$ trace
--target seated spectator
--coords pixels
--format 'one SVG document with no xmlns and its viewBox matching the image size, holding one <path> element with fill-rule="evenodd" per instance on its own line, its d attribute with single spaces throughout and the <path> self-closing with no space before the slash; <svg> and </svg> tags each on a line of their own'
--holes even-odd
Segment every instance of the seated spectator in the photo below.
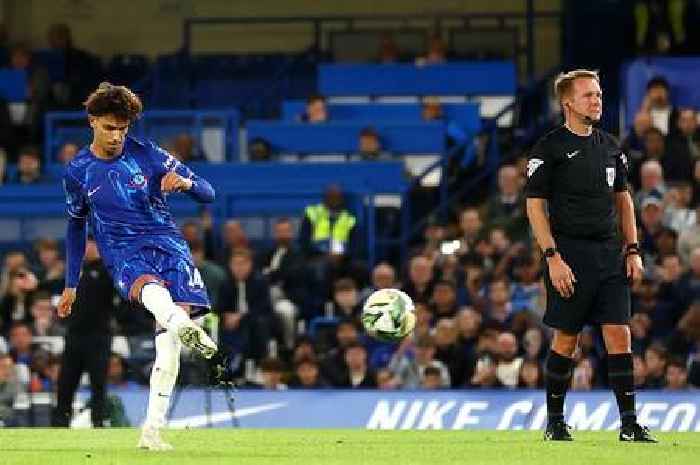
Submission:
<svg viewBox="0 0 700 465">
<path fill-rule="evenodd" d="M 39 149 L 33 146 L 26 146 L 19 150 L 16 176 L 11 181 L 12 183 L 24 185 L 30 185 L 44 182 L 45 180 L 41 172 L 41 155 Z"/>
<path fill-rule="evenodd" d="M 13 408 L 15 400 L 20 390 L 20 386 L 16 377 L 14 363 L 11 357 L 6 354 L 0 354 L 0 427 L 9 426 L 14 426 L 14 412 Z"/>
<path fill-rule="evenodd" d="M 376 380 L 377 388 L 381 390 L 393 390 L 398 389 L 399 385 L 398 381 L 390 369 L 386 368 L 380 368 L 376 373 Z"/>
<path fill-rule="evenodd" d="M 663 201 L 656 196 L 650 195 L 643 200 L 641 204 L 641 210 L 640 215 L 641 219 L 640 236 L 641 236 L 640 245 L 642 253 L 652 262 L 656 259 L 658 252 L 656 244 L 656 237 L 663 228 Z"/>
<path fill-rule="evenodd" d="M 453 282 L 446 280 L 440 280 L 435 283 L 433 290 L 431 301 L 431 311 L 435 318 L 450 318 L 456 315 L 458 309 L 456 295 L 456 289 Z"/>
<path fill-rule="evenodd" d="M 488 220 L 491 227 L 498 226 L 504 228 L 506 233 L 514 240 L 521 240 L 526 238 L 529 230 L 527 218 L 525 212 L 525 200 L 522 192 L 524 184 L 522 176 L 518 171 L 516 167 L 512 165 L 503 165 L 498 172 L 498 191 L 489 197 L 486 204 L 486 211 L 485 216 Z"/>
<path fill-rule="evenodd" d="M 459 312 L 456 320 L 458 333 L 456 342 L 461 353 L 466 357 L 473 358 L 476 352 L 476 345 L 481 328 L 483 319 L 482 314 L 470 307 L 462 307 Z M 462 381 L 465 379 L 460 377 Z"/>
<path fill-rule="evenodd" d="M 56 320 L 53 306 L 51 302 L 51 296 L 45 291 L 38 291 L 35 295 L 31 306 L 32 324 L 32 332 L 34 336 L 63 336 L 65 333 L 65 328 Z"/>
<path fill-rule="evenodd" d="M 231 258 L 229 267 L 230 277 L 221 287 L 219 291 L 219 299 L 217 313 L 220 318 L 220 338 L 223 344 L 237 353 L 242 353 L 244 357 L 260 360 L 267 354 L 267 346 L 272 336 L 274 329 L 269 287 L 265 280 L 253 272 L 253 264 L 252 253 L 246 249 L 236 250 Z"/>
<path fill-rule="evenodd" d="M 262 374 L 262 388 L 266 390 L 285 390 L 289 387 L 281 381 L 285 370 L 284 364 L 279 360 L 275 358 L 266 358 L 261 363 L 260 367 Z"/>
<path fill-rule="evenodd" d="M 37 277 L 39 280 L 39 288 L 48 292 L 52 297 L 60 295 L 63 291 L 64 283 L 65 266 L 64 262 L 61 258 L 58 243 L 55 239 L 45 239 L 38 240 L 35 247 L 39 261 Z"/>
<path fill-rule="evenodd" d="M 478 355 L 471 379 L 469 381 L 468 386 L 476 388 L 488 388 L 490 389 L 502 387 L 497 374 L 497 363 L 496 359 L 498 331 L 492 329 L 483 332 L 479 337 L 477 345 L 477 351 Z"/>
<path fill-rule="evenodd" d="M 362 310 L 359 295 L 359 291 L 353 279 L 349 278 L 343 278 L 336 280 L 333 286 L 333 299 L 330 306 L 331 314 L 342 319 L 350 319 L 359 322 L 359 318 Z"/>
<path fill-rule="evenodd" d="M 644 353 L 645 348 L 649 345 L 651 338 L 650 332 L 651 330 L 652 321 L 649 315 L 645 313 L 635 313 L 630 320 L 630 331 L 632 339 L 632 349 L 634 353 Z"/>
<path fill-rule="evenodd" d="M 694 225 L 685 228 L 680 232 L 678 240 L 678 253 L 684 265 L 689 265 L 691 260 L 691 253 L 700 247 L 700 204 L 696 208 L 696 220 Z"/>
<path fill-rule="evenodd" d="M 451 383 L 449 371 L 445 364 L 435 358 L 436 346 L 433 337 L 427 335 L 418 339 L 415 343 L 409 338 L 404 339 L 392 357 L 388 367 L 397 377 L 402 388 L 407 389 L 415 389 L 419 387 L 426 367 L 436 367 L 441 373 L 441 387 L 449 387 Z"/>
<path fill-rule="evenodd" d="M 335 346 L 326 352 L 321 361 L 321 369 L 322 377 L 328 381 L 333 387 L 341 387 L 345 381 L 344 377 L 347 369 L 345 358 L 345 352 L 347 348 L 354 344 L 358 343 L 359 337 L 357 328 L 353 322 L 349 320 L 345 320 L 338 323 L 336 327 L 335 340 Z"/>
<path fill-rule="evenodd" d="M 6 329 L 15 322 L 20 322 L 31 323 L 31 318 L 30 310 L 34 293 L 37 289 L 39 283 L 35 275 L 26 267 L 22 265 L 14 269 L 8 274 L 6 291 L 0 302 L 0 318 Z"/>
<path fill-rule="evenodd" d="M 643 136 L 652 124 L 651 117 L 648 112 L 639 112 L 635 115 L 633 125 L 629 133 L 622 143 L 622 149 L 630 158 L 630 162 L 636 163 L 641 155 L 641 151 L 643 150 Z"/>
<path fill-rule="evenodd" d="M 60 371 L 61 363 L 60 358 L 54 355 L 39 349 L 35 354 L 32 364 L 32 376 L 29 387 L 29 392 L 56 392 L 58 384 L 58 376 Z"/>
<path fill-rule="evenodd" d="M 635 205 L 638 210 L 642 201 L 649 196 L 654 196 L 658 198 L 662 198 L 666 192 L 666 187 L 664 182 L 663 169 L 659 160 L 647 160 L 640 164 L 639 175 L 640 179 L 638 184 L 634 186 L 639 188 L 634 197 Z"/>
<path fill-rule="evenodd" d="M 295 374 L 289 385 L 290 388 L 303 389 L 322 389 L 328 387 L 325 381 L 320 376 L 319 366 L 317 361 L 313 358 L 307 358 L 309 357 L 300 359 L 296 363 Z"/>
<path fill-rule="evenodd" d="M 248 147 L 248 155 L 249 161 L 254 162 L 267 162 L 272 160 L 272 148 L 269 142 L 262 138 L 254 138 L 249 142 Z"/>
<path fill-rule="evenodd" d="M 208 160 L 196 143 L 195 139 L 190 134 L 182 133 L 175 137 L 172 143 L 172 155 L 181 162 L 186 164 L 191 162 L 206 161 Z"/>
<path fill-rule="evenodd" d="M 527 311 L 537 315 L 539 303 L 542 297 L 542 290 L 540 284 L 540 276 L 542 272 L 542 262 L 534 257 L 530 254 L 525 254 L 515 258 L 513 261 L 513 274 L 514 280 L 511 291 L 511 300 L 514 312 Z"/>
<path fill-rule="evenodd" d="M 300 117 L 301 122 L 305 122 L 314 124 L 326 122 L 328 120 L 328 116 L 325 97 L 318 95 L 312 95 L 307 100 L 305 112 Z"/>
<path fill-rule="evenodd" d="M 424 256 L 420 255 L 409 259 L 408 280 L 405 282 L 402 290 L 411 297 L 414 303 L 428 303 L 433 294 L 434 280 L 434 272 L 431 262 Z"/>
<path fill-rule="evenodd" d="M 9 344 L 11 357 L 17 368 L 18 381 L 23 385 L 28 386 L 30 379 L 31 367 L 33 362 L 35 349 L 33 346 L 33 342 L 31 330 L 27 324 L 21 323 L 15 323 L 10 327 L 9 334 Z"/>
<path fill-rule="evenodd" d="M 506 278 L 495 278 L 489 286 L 489 299 L 486 314 L 488 318 L 493 324 L 500 325 L 504 327 L 509 324 L 513 308 L 511 301 L 510 290 L 510 284 Z"/>
<path fill-rule="evenodd" d="M 415 61 L 416 66 L 421 66 L 439 64 L 446 62 L 447 60 L 446 51 L 447 53 L 447 47 L 445 43 L 438 33 L 433 33 L 430 38 L 427 51 L 425 55 L 420 57 L 417 57 Z"/>
<path fill-rule="evenodd" d="M 642 389 L 646 389 L 647 368 L 643 356 L 635 353 L 633 355 L 633 367 L 634 387 L 638 390 Z"/>
<path fill-rule="evenodd" d="M 672 107 L 670 99 L 670 86 L 667 80 L 662 76 L 656 76 L 648 81 L 645 95 L 639 112 L 649 113 L 652 123 L 652 127 L 657 128 L 665 136 L 672 130 L 675 113 L 675 109 Z"/>
<path fill-rule="evenodd" d="M 297 316 L 307 300 L 307 285 L 305 279 L 305 266 L 303 254 L 295 242 L 293 225 L 288 218 L 279 218 L 273 228 L 273 246 L 261 255 L 261 264 L 262 274 L 267 278 L 271 288 L 273 308 L 283 325 L 285 343 L 290 349 L 294 341 L 294 333 L 296 329 L 296 320 Z M 311 315 L 303 315 L 307 318 Z"/>
<path fill-rule="evenodd" d="M 523 355 L 525 359 L 540 362 L 544 362 L 547 351 L 547 346 L 545 343 L 545 338 L 541 328 L 536 326 L 527 329 L 523 335 L 522 342 L 524 353 Z"/>
<path fill-rule="evenodd" d="M 65 142 L 61 147 L 58 152 L 57 157 L 58 162 L 62 165 L 68 165 L 75 157 L 81 148 L 75 143 L 71 142 Z"/>
<path fill-rule="evenodd" d="M 687 382 L 688 378 L 688 370 L 686 365 L 683 360 L 676 358 L 672 358 L 666 366 L 665 379 L 666 381 L 665 390 L 678 391 L 688 390 L 689 387 Z"/>
<path fill-rule="evenodd" d="M 439 389 L 443 388 L 440 369 L 432 366 L 425 367 L 425 369 L 421 378 L 421 382 L 420 387 L 425 390 L 432 390 Z"/>
<path fill-rule="evenodd" d="M 644 360 L 646 365 L 647 371 L 646 387 L 650 389 L 659 389 L 664 387 L 665 383 L 665 376 L 668 357 L 668 353 L 665 347 L 658 343 L 654 343 L 647 348 L 644 354 Z"/>
<path fill-rule="evenodd" d="M 478 209 L 473 207 L 467 207 L 460 213 L 460 236 L 457 238 L 460 242 L 460 247 L 457 252 L 458 256 L 462 257 L 468 254 L 476 251 L 476 245 L 477 241 L 482 235 L 483 226 Z"/>
<path fill-rule="evenodd" d="M 523 361 L 522 357 L 517 356 L 518 352 L 518 345 L 516 336 L 512 333 L 508 332 L 504 332 L 499 335 L 497 343 L 498 345 L 496 375 L 501 385 L 510 388 L 514 388 L 518 386 L 520 372 Z"/>
<path fill-rule="evenodd" d="M 518 388 L 531 389 L 542 389 L 544 386 L 544 380 L 540 363 L 536 360 L 527 360 L 522 363 L 520 370 L 518 384 Z"/>
<path fill-rule="evenodd" d="M 228 266 L 231 257 L 236 250 L 246 250 L 250 251 L 250 247 L 249 240 L 245 231 L 239 221 L 231 219 L 225 222 L 222 228 L 223 247 L 217 255 L 217 262 L 223 266 Z"/>
<path fill-rule="evenodd" d="M 698 131 L 698 116 L 696 110 L 692 108 L 686 107 L 679 110 L 676 125 L 677 130 L 676 134 L 671 134 L 669 143 L 671 153 L 681 154 L 680 158 L 690 161 L 700 159 L 700 134 Z"/>
<path fill-rule="evenodd" d="M 360 132 L 358 144 L 358 153 L 350 157 L 351 160 L 356 161 L 384 161 L 391 160 L 392 158 L 391 154 L 383 150 L 378 132 L 372 127 L 365 127 Z"/>
<path fill-rule="evenodd" d="M 189 242 L 194 263 L 201 275 L 211 301 L 215 308 L 218 304 L 219 294 L 222 284 L 226 281 L 227 275 L 226 270 L 216 263 L 205 258 L 205 248 L 202 240 L 198 240 Z"/>
<path fill-rule="evenodd" d="M 345 360 L 347 369 L 345 377 L 344 387 L 361 389 L 376 388 L 376 374 L 368 367 L 367 360 L 367 352 L 364 346 L 359 343 L 353 343 L 346 348 L 345 353 Z"/>
<path fill-rule="evenodd" d="M 593 389 L 595 385 L 595 372 L 593 364 L 590 358 L 584 357 L 577 362 L 572 374 L 571 385 L 571 389 L 577 391 L 589 391 Z"/>
<path fill-rule="evenodd" d="M 664 199 L 665 206 L 664 211 L 664 225 L 672 229 L 677 233 L 679 233 L 687 228 L 692 227 L 696 222 L 696 213 L 695 209 L 689 207 L 692 200 L 693 190 L 691 184 L 686 182 L 679 183 L 669 188 Z"/>
<path fill-rule="evenodd" d="M 108 390 L 114 390 L 127 389 L 138 386 L 138 384 L 132 381 L 127 380 L 126 375 L 126 362 L 119 354 L 113 353 L 110 356 L 107 367 L 106 385 Z"/>
<path fill-rule="evenodd" d="M 686 307 L 695 302 L 700 300 L 700 246 L 697 246 L 690 254 L 688 271 L 682 274 L 679 280 L 677 288 L 678 292 L 678 296 L 682 304 Z"/>
<path fill-rule="evenodd" d="M 370 285 L 363 290 L 361 294 L 361 300 L 364 301 L 374 292 L 381 289 L 394 288 L 400 287 L 396 281 L 396 272 L 393 266 L 384 261 L 375 266 L 372 272 Z"/>
</svg>

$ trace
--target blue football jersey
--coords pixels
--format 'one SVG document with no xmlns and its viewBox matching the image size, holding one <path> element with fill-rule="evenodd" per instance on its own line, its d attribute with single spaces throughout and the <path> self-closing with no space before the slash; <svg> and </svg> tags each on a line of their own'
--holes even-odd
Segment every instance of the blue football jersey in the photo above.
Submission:
<svg viewBox="0 0 700 465">
<path fill-rule="evenodd" d="M 193 172 L 167 152 L 150 141 L 141 141 L 127 136 L 121 155 L 107 160 L 96 157 L 88 147 L 83 148 L 67 166 L 64 178 L 64 186 L 66 193 L 67 213 L 74 218 L 87 218 L 105 264 L 111 269 L 115 261 L 145 247 L 162 248 L 168 243 L 184 252 L 187 248 L 179 229 L 174 222 L 160 187 L 162 176 L 173 170 L 183 177 L 194 179 Z"/>
</svg>

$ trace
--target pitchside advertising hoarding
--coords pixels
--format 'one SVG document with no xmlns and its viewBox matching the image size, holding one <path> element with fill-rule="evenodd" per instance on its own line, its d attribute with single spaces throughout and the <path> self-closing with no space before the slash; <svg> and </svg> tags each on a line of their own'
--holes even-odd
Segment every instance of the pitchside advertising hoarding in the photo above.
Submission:
<svg viewBox="0 0 700 465">
<path fill-rule="evenodd" d="M 481 391 L 273 391 L 245 390 L 228 393 L 220 390 L 188 390 L 174 393 L 169 426 L 176 428 L 204 427 L 281 428 L 350 428 L 373 429 L 450 429 L 543 430 L 546 420 L 546 411 L 543 391 Z M 640 422 L 660 431 L 700 431 L 700 391 L 675 392 L 657 391 L 642 391 L 637 396 L 637 411 Z M 570 392 L 566 401 L 566 417 L 569 424 L 579 430 L 613 430 L 619 427 L 618 412 L 614 397 L 610 391 Z M 118 392 L 132 425 L 139 425 L 144 421 L 147 398 L 147 390 Z"/>
</svg>

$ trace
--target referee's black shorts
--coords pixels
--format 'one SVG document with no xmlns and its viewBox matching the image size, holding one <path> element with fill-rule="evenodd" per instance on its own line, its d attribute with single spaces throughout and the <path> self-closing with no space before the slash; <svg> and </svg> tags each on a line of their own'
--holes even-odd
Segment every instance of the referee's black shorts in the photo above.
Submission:
<svg viewBox="0 0 700 465">
<path fill-rule="evenodd" d="M 547 307 L 543 320 L 548 326 L 570 333 L 578 333 L 586 324 L 629 324 L 631 312 L 629 280 L 626 276 L 624 256 L 620 242 L 616 240 L 598 241 L 559 236 L 555 238 L 558 250 L 564 260 L 572 270 L 576 278 L 573 296 L 564 299 L 553 286 L 545 265 L 545 282 L 547 293 Z"/>
</svg>

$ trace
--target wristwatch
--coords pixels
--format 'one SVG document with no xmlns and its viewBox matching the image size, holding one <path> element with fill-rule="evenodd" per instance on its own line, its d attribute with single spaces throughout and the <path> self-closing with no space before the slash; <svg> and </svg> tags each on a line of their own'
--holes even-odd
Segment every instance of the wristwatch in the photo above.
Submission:
<svg viewBox="0 0 700 465">
<path fill-rule="evenodd" d="M 552 247 L 545 249 L 543 253 L 544 253 L 545 258 L 551 258 L 555 256 L 558 252 L 556 248 Z"/>
</svg>

